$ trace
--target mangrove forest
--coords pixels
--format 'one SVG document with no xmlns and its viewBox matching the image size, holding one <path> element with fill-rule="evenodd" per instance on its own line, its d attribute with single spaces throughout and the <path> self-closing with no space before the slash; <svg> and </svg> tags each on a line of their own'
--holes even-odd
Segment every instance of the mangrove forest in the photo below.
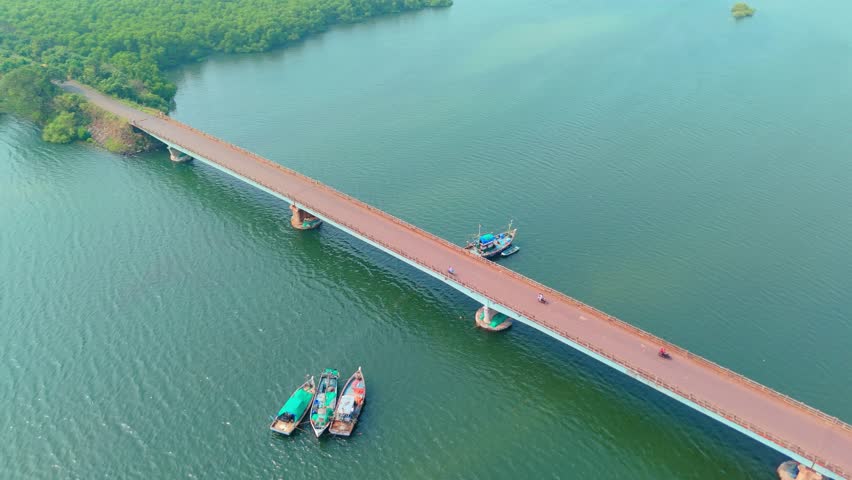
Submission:
<svg viewBox="0 0 852 480">
<path fill-rule="evenodd" d="M 20 115 L 46 126 L 45 140 L 63 142 L 85 137 L 89 115 L 79 101 L 64 96 L 50 81 L 72 78 L 106 93 L 163 111 L 168 111 L 177 88 L 163 73 L 167 69 L 199 60 L 213 53 L 241 53 L 266 51 L 323 31 L 335 24 L 354 23 L 375 16 L 431 7 L 449 6 L 453 0 L 38 0 L 0 0 L 0 110 Z"/>
</svg>

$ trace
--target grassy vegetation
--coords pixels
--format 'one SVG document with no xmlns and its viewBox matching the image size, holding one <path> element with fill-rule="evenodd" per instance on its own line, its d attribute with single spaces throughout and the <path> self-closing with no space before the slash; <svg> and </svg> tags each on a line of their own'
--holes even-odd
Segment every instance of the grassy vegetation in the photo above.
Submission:
<svg viewBox="0 0 852 480">
<path fill-rule="evenodd" d="M 333 24 L 358 22 L 373 16 L 429 7 L 449 6 L 453 0 L 37 0 L 0 0 L 0 111 L 13 112 L 46 126 L 45 140 L 63 142 L 81 138 L 79 127 L 87 125 L 78 105 L 66 98 L 54 103 L 60 93 L 50 80 L 73 78 L 106 93 L 167 112 L 177 89 L 162 73 L 166 69 L 201 59 L 214 52 L 235 53 L 265 51 L 325 30 Z"/>
<path fill-rule="evenodd" d="M 128 155 L 152 150 L 163 147 L 157 141 L 133 128 L 126 122 L 120 118 L 90 103 L 85 103 L 83 107 L 88 123 L 88 131 L 93 141 L 102 146 L 111 152 Z"/>
<path fill-rule="evenodd" d="M 752 16 L 757 11 L 745 3 L 740 2 L 733 5 L 731 12 L 734 18 L 739 19 Z"/>
</svg>

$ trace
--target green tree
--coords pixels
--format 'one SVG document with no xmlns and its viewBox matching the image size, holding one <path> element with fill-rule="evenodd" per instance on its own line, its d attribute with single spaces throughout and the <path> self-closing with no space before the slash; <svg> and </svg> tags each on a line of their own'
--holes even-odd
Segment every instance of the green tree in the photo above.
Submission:
<svg viewBox="0 0 852 480">
<path fill-rule="evenodd" d="M 46 125 L 42 133 L 42 138 L 46 141 L 53 143 L 69 143 L 80 138 L 79 133 L 78 116 L 72 112 L 61 112 Z"/>
<path fill-rule="evenodd" d="M 59 93 L 59 89 L 51 83 L 47 70 L 41 67 L 29 65 L 17 68 L 6 74 L 0 80 L 0 111 L 3 111 L 16 114 L 42 124 L 47 121 L 52 112 L 51 102 L 54 96 Z"/>
<path fill-rule="evenodd" d="M 63 93 L 53 98 L 53 107 L 54 111 L 65 111 L 77 113 L 82 113 L 82 105 L 85 101 L 84 98 L 79 95 L 68 93 Z"/>
<path fill-rule="evenodd" d="M 731 11 L 734 18 L 739 19 L 752 16 L 757 11 L 745 3 L 740 2 L 733 5 Z"/>
</svg>

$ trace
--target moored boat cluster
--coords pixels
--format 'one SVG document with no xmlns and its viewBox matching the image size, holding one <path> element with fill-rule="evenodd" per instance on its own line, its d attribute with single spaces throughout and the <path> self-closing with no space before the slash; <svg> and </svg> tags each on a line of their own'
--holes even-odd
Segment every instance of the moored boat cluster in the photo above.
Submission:
<svg viewBox="0 0 852 480">
<path fill-rule="evenodd" d="M 315 382 L 315 377 L 311 376 L 294 392 L 280 410 L 270 426 L 270 430 L 289 436 L 308 415 L 314 435 L 318 438 L 327 430 L 333 435 L 350 436 L 364 407 L 366 399 L 366 386 L 361 366 L 347 381 L 341 391 L 339 387 L 339 372 L 335 369 L 325 369 L 320 376 L 319 383 Z"/>
</svg>

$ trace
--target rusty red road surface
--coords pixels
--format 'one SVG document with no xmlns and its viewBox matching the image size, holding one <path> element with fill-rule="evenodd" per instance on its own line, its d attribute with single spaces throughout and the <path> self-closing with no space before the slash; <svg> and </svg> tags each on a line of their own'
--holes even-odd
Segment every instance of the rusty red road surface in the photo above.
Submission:
<svg viewBox="0 0 852 480">
<path fill-rule="evenodd" d="M 293 200 L 307 209 L 355 231 L 376 243 L 441 275 L 452 265 L 456 273 L 453 280 L 573 342 L 628 369 L 632 376 L 660 386 L 742 427 L 843 477 L 852 476 L 852 426 L 796 401 L 564 295 L 493 263 L 466 253 L 463 249 L 307 177 L 164 116 L 147 114 L 81 85 L 70 82 L 63 87 L 83 94 L 100 107 L 128 120 L 142 130 L 179 146 Z M 668 362 L 657 357 L 657 352 L 663 344 L 675 357 Z M 545 305 L 537 302 L 536 295 L 543 291 L 550 301 Z"/>
</svg>

